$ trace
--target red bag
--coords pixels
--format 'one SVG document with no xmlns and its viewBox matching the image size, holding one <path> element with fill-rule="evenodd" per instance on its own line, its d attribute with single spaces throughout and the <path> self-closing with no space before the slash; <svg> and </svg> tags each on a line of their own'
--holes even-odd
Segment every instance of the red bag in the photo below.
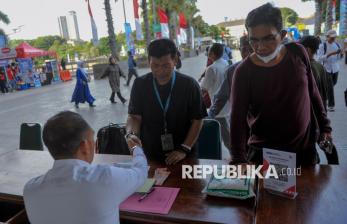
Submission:
<svg viewBox="0 0 347 224">
<path fill-rule="evenodd" d="M 211 106 L 211 99 L 209 95 L 208 91 L 202 90 L 202 94 L 204 105 L 205 103 L 206 108 L 210 108 Z"/>
</svg>

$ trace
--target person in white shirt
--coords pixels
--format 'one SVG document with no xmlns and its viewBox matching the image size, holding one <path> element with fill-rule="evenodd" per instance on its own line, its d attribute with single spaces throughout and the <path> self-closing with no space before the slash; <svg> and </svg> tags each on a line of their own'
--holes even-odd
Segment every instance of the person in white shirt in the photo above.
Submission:
<svg viewBox="0 0 347 224">
<path fill-rule="evenodd" d="M 318 50 L 317 57 L 318 61 L 325 67 L 327 73 L 328 79 L 328 111 L 332 112 L 333 111 L 334 111 L 335 104 L 334 95 L 334 86 L 336 85 L 338 78 L 338 74 L 340 69 L 339 64 L 339 60 L 342 58 L 343 54 L 340 45 L 335 41 L 337 36 L 337 34 L 335 30 L 331 30 L 326 33 L 327 40 L 320 45 Z"/>
<path fill-rule="evenodd" d="M 213 63 L 207 67 L 205 72 L 205 76 L 202 80 L 200 85 L 203 91 L 207 91 L 210 97 L 215 96 L 222 84 L 226 76 L 225 71 L 229 63 L 223 59 L 224 48 L 223 44 L 215 43 L 210 47 L 208 57 Z M 221 133 L 224 144 L 229 151 L 231 150 L 230 145 L 230 132 L 229 123 L 227 119 L 230 114 L 231 107 L 229 100 L 220 112 L 215 118 L 219 122 L 221 126 Z"/>
<path fill-rule="evenodd" d="M 64 111 L 59 113 L 48 120 L 43 129 L 43 138 L 44 142 L 55 161 L 52 168 L 44 175 L 32 179 L 24 186 L 24 202 L 30 223 L 35 224 L 83 224 L 112 224 L 119 223 L 119 204 L 143 185 L 147 177 L 148 167 L 146 158 L 141 148 L 141 141 L 135 136 L 127 136 L 127 141 L 130 151 L 133 155 L 132 163 L 132 167 L 127 169 L 117 167 L 110 165 L 92 165 L 95 145 L 94 140 L 94 132 L 88 124 L 79 114 L 68 111 Z"/>
</svg>

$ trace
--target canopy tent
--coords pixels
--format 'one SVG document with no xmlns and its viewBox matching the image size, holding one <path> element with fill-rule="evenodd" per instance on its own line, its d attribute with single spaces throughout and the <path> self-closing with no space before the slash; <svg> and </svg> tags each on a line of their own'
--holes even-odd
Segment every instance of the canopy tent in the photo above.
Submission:
<svg viewBox="0 0 347 224">
<path fill-rule="evenodd" d="M 17 53 L 17 58 L 28 58 L 46 56 L 51 56 L 56 57 L 56 52 L 52 51 L 47 51 L 32 47 L 32 46 L 25 42 L 24 42 L 20 44 L 15 48 L 15 49 Z"/>
</svg>

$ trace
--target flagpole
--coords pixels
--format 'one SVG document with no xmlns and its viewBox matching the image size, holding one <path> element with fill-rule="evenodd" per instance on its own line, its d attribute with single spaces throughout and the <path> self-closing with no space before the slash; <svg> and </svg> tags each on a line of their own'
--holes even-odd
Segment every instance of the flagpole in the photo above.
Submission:
<svg viewBox="0 0 347 224">
<path fill-rule="evenodd" d="M 156 11 L 155 0 L 152 0 L 152 6 L 153 10 L 152 8 L 153 12 L 153 19 L 155 25 L 157 23 L 156 18 Z"/>
<path fill-rule="evenodd" d="M 125 5 L 124 0 L 122 0 L 123 6 L 123 11 L 124 15 L 125 23 L 127 23 L 127 21 L 125 9 Z"/>
</svg>

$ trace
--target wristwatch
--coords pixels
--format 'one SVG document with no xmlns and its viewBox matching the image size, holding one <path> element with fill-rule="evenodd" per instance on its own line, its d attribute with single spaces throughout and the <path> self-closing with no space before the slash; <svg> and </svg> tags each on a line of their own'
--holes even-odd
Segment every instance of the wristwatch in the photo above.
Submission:
<svg viewBox="0 0 347 224">
<path fill-rule="evenodd" d="M 191 151 L 191 147 L 188 146 L 184 144 L 181 144 L 180 150 L 187 154 L 189 154 Z"/>
</svg>

